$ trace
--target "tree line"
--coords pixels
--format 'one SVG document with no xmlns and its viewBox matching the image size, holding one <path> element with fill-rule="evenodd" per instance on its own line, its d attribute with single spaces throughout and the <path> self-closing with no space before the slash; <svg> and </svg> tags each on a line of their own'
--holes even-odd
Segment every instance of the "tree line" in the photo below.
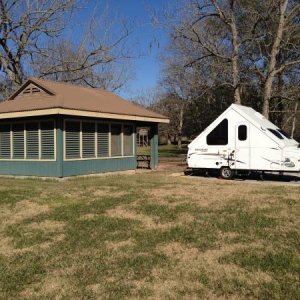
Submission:
<svg viewBox="0 0 300 300">
<path fill-rule="evenodd" d="M 175 135 L 180 147 L 182 135 L 193 137 L 198 134 L 214 119 L 232 103 L 247 105 L 261 112 L 264 116 L 285 129 L 293 136 L 299 138 L 299 119 L 298 106 L 299 102 L 300 30 L 299 24 L 300 18 L 300 5 L 298 0 L 267 0 L 263 1 L 249 0 L 187 0 L 183 1 L 174 1 L 172 6 L 167 7 L 164 12 L 157 12 L 153 14 L 154 22 L 167 30 L 169 37 L 169 48 L 161 56 L 163 71 L 160 84 L 162 92 L 157 102 L 152 105 L 155 110 L 165 113 L 171 117 L 171 125 L 162 127 L 162 132 L 167 135 Z"/>
</svg>

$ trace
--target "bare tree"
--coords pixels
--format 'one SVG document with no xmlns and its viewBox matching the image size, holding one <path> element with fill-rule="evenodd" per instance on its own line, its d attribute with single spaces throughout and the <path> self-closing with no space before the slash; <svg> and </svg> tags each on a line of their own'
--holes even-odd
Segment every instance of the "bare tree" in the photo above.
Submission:
<svg viewBox="0 0 300 300">
<path fill-rule="evenodd" d="M 63 0 L 42 0 L 38 1 L 12 0 L 0 0 L 1 17 L 0 36 L 0 53 L 1 71 L 17 86 L 21 84 L 27 76 L 32 74 L 39 77 L 83 84 L 92 87 L 100 87 L 111 90 L 117 90 L 124 86 L 132 75 L 130 64 L 130 49 L 126 44 L 127 39 L 131 32 L 131 25 L 119 18 L 112 18 L 109 12 L 109 7 L 100 7 L 96 5 L 93 14 L 86 28 L 81 28 L 81 32 L 75 41 L 63 34 L 68 25 L 72 24 L 72 13 L 87 1 Z M 96 10 L 102 10 L 102 14 L 97 14 Z"/>
<path fill-rule="evenodd" d="M 254 72 L 258 75 L 262 87 L 263 103 L 262 112 L 265 117 L 269 119 L 270 107 L 270 101 L 272 97 L 275 79 L 279 75 L 286 78 L 290 76 L 287 73 L 300 66 L 300 56 L 299 48 L 300 44 L 299 33 L 299 18 L 300 6 L 298 1 L 292 0 L 286 0 L 272 1 L 268 0 L 263 2 L 258 5 L 253 5 L 253 11 L 252 16 L 257 19 L 255 26 L 251 43 L 255 45 L 255 49 L 250 47 L 252 59 Z"/>
<path fill-rule="evenodd" d="M 223 83 L 233 88 L 234 92 L 234 101 L 241 104 L 241 96 L 240 67 L 239 67 L 241 39 L 239 32 L 238 23 L 242 19 L 240 9 L 236 0 L 224 1 L 208 0 L 204 1 L 196 0 L 183 1 L 183 5 L 176 9 L 181 10 L 180 18 L 174 22 L 170 21 L 170 17 L 163 16 L 161 23 L 171 31 L 171 36 L 175 43 L 180 44 L 184 59 L 184 67 L 191 67 L 195 64 L 203 63 L 205 61 L 209 62 L 211 66 L 215 66 L 220 72 L 230 74 Z"/>
<path fill-rule="evenodd" d="M 1 21 L 0 26 L 0 70 L 5 73 L 15 86 L 21 85 L 25 77 L 24 64 L 25 59 L 34 56 L 42 51 L 40 42 L 44 37 L 48 37 L 52 38 L 57 36 L 61 33 L 65 26 L 65 20 L 75 7 L 75 0 L 69 0 L 62 1 L 56 0 L 52 1 L 48 0 L 33 1 L 11 0 L 0 0 L 0 17 Z"/>
</svg>

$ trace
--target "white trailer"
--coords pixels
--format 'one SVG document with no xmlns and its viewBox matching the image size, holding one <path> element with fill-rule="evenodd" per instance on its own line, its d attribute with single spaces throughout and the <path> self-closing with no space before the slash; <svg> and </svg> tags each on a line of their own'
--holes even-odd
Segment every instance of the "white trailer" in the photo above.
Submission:
<svg viewBox="0 0 300 300">
<path fill-rule="evenodd" d="M 218 169 L 222 177 L 228 179 L 232 178 L 235 174 L 247 171 L 248 173 L 256 171 L 262 172 L 300 172 L 300 152 L 299 143 L 293 139 L 259 113 L 252 108 L 240 105 L 233 104 L 225 111 L 196 138 L 189 144 L 187 158 L 188 167 L 194 170 L 199 170 Z"/>
</svg>

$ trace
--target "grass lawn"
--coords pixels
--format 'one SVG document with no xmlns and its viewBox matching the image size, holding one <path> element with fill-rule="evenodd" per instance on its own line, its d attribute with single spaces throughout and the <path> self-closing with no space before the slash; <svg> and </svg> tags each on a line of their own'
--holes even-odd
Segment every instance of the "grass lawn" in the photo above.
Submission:
<svg viewBox="0 0 300 300">
<path fill-rule="evenodd" d="M 142 172 L 131 175 L 113 175 L 109 176 L 77 178 L 59 182 L 50 180 L 20 179 L 0 179 L 0 299 L 73 299 L 97 298 L 105 299 L 142 298 L 161 299 L 222 298 L 299 299 L 300 289 L 300 204 L 300 187 L 261 184 L 194 178 L 171 177 L 167 172 Z"/>
<path fill-rule="evenodd" d="M 163 158 L 168 157 L 173 157 L 171 158 L 177 157 L 180 155 L 186 155 L 188 150 L 188 144 L 182 144 L 182 148 L 180 149 L 178 149 L 177 145 L 170 144 L 172 145 L 161 145 L 158 147 L 159 157 Z M 150 155 L 150 146 L 148 147 L 138 147 L 137 153 L 139 154 L 137 155 Z"/>
</svg>

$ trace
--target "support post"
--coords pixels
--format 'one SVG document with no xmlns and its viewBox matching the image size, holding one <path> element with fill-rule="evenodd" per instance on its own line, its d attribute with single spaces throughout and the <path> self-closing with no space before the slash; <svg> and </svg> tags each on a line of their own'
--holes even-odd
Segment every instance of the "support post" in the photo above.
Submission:
<svg viewBox="0 0 300 300">
<path fill-rule="evenodd" d="M 151 164 L 150 162 L 151 169 L 156 169 L 158 165 L 158 125 L 157 123 L 153 123 L 150 127 L 150 146 L 151 160 Z"/>
<path fill-rule="evenodd" d="M 63 141 L 63 120 L 62 116 L 58 116 L 56 120 L 56 159 L 58 163 L 59 173 L 59 177 L 62 178 L 63 176 L 63 167 L 64 157 L 64 153 L 63 146 L 64 148 Z"/>
</svg>

